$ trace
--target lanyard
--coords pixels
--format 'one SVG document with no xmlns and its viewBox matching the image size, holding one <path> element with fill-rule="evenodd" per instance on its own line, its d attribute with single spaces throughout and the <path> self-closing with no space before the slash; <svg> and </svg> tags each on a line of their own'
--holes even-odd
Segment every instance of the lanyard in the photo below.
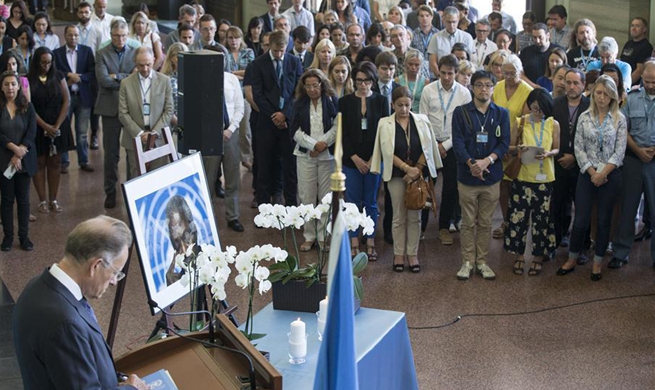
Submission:
<svg viewBox="0 0 655 390">
<path fill-rule="evenodd" d="M 545 120 L 543 117 L 541 120 L 541 124 L 540 135 L 538 139 L 537 140 L 537 136 L 533 118 L 530 115 L 530 121 L 532 128 L 534 136 L 535 141 L 538 147 L 542 147 L 543 141 L 544 132 Z"/>
<path fill-rule="evenodd" d="M 411 83 L 406 75 L 401 76 L 401 83 L 404 79 L 406 86 L 412 90 L 412 93 L 413 99 L 416 99 L 416 93 L 419 82 L 420 76 L 418 73 L 412 89 Z"/>
<path fill-rule="evenodd" d="M 580 47 L 580 51 L 582 66 L 583 64 L 583 69 L 586 69 L 588 63 L 591 58 L 592 52 L 593 54 L 594 47 L 592 46 L 587 57 L 584 56 L 582 47 Z"/>
<path fill-rule="evenodd" d="M 443 112 L 444 119 L 443 124 L 444 122 L 444 129 L 446 125 L 447 113 L 447 112 L 451 105 L 454 98 L 455 92 L 456 92 L 457 84 L 458 83 L 454 82 L 453 85 L 451 92 L 451 95 L 448 102 L 447 106 L 444 106 L 444 103 L 442 95 L 441 88 L 437 88 L 438 90 L 441 107 L 441 108 Z M 484 126 L 482 123 L 482 128 L 484 128 Z M 485 121 L 486 123 L 486 119 L 485 117 Z"/>
<path fill-rule="evenodd" d="M 38 43 L 40 47 L 44 47 L 46 46 L 46 42 L 45 35 L 43 39 L 40 38 L 38 34 L 35 36 Z"/>
<path fill-rule="evenodd" d="M 477 58 L 476 57 L 477 63 L 478 64 L 476 64 L 478 68 L 481 68 L 485 59 L 484 55 L 486 51 L 487 46 L 487 42 L 481 43 L 477 42 L 476 52 Z M 482 46 L 483 48 L 482 52 L 481 54 L 479 50 Z"/>
<path fill-rule="evenodd" d="M 596 123 L 596 125 L 598 129 L 598 138 L 600 146 L 600 151 L 602 154 L 603 150 L 603 139 L 604 137 L 603 130 L 607 121 L 608 117 L 611 116 L 607 113 L 601 125 L 598 117 Z"/>
<path fill-rule="evenodd" d="M 152 80 L 150 80 L 150 82 L 146 90 L 144 92 L 143 86 L 143 82 L 145 82 L 145 80 L 142 82 L 141 78 L 139 81 L 139 85 L 142 93 L 143 103 L 144 105 L 147 104 L 146 97 L 150 90 L 152 85 Z"/>
<path fill-rule="evenodd" d="M 427 50 L 431 38 L 433 34 L 433 33 L 432 29 L 427 35 L 427 39 L 426 36 L 421 30 L 420 34 L 422 41 L 424 50 Z"/>
</svg>

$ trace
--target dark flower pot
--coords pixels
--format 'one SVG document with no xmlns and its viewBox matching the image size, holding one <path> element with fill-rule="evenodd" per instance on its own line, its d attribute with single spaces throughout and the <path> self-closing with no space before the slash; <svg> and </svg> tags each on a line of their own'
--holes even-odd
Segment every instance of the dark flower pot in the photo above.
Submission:
<svg viewBox="0 0 655 390">
<path fill-rule="evenodd" d="M 315 283 L 308 288 L 306 286 L 306 281 L 292 281 L 285 284 L 278 282 L 272 284 L 273 298 L 273 306 L 275 310 L 283 310 L 314 313 L 319 312 L 319 304 L 327 295 L 327 284 L 323 282 L 319 283 Z M 356 315 L 361 306 L 361 301 L 355 297 L 354 300 L 354 312 Z"/>
<path fill-rule="evenodd" d="M 306 287 L 306 281 L 297 281 L 293 280 L 284 284 L 280 282 L 273 283 L 272 287 L 273 293 L 273 306 L 275 310 L 285 310 L 314 313 L 319 311 L 319 302 L 327 296 L 327 283 L 315 283 L 309 287 Z"/>
</svg>

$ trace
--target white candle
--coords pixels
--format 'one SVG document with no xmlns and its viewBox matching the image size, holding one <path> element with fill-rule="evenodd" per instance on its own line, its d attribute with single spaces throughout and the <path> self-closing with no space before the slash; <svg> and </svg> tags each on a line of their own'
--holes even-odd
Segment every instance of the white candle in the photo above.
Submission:
<svg viewBox="0 0 655 390">
<path fill-rule="evenodd" d="M 320 335 L 321 340 L 322 338 L 322 336 L 325 330 L 325 327 L 326 321 L 319 318 L 317 321 L 317 330 Z"/>
<path fill-rule="evenodd" d="M 302 342 L 305 343 L 306 327 L 304 322 L 299 318 L 291 323 L 290 332 L 290 340 L 289 338 L 290 343 L 295 343 L 297 344 Z M 305 347 L 306 349 L 306 344 Z"/>
<path fill-rule="evenodd" d="M 326 297 L 325 299 L 320 301 L 319 306 L 319 319 L 325 321 L 327 317 L 328 303 L 328 298 Z"/>
<path fill-rule="evenodd" d="M 292 357 L 297 358 L 304 358 L 307 354 L 307 343 L 304 337 L 303 337 L 302 341 L 298 342 L 299 343 L 289 342 L 289 353 Z"/>
</svg>

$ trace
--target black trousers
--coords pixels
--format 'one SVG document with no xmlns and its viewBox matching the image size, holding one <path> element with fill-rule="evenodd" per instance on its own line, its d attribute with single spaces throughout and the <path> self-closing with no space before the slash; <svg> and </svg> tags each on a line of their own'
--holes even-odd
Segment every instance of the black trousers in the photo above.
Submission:
<svg viewBox="0 0 655 390">
<path fill-rule="evenodd" d="M 287 129 L 279 129 L 271 124 L 268 126 L 261 126 L 262 121 L 260 120 L 256 138 L 257 144 L 258 164 L 256 192 L 257 202 L 260 204 L 271 202 L 271 196 L 276 194 L 274 184 L 282 179 L 283 183 L 283 192 L 286 206 L 297 205 L 297 187 L 296 160 L 293 154 L 293 145 Z M 280 179 L 280 164 L 282 167 L 283 177 Z"/>
<path fill-rule="evenodd" d="M 0 175 L 0 193 L 1 191 L 0 213 L 5 237 L 13 237 L 14 233 L 13 211 L 14 199 L 17 203 L 18 221 L 18 237 L 23 239 L 28 237 L 29 219 L 30 210 L 29 193 L 31 179 L 27 173 L 16 173 L 11 179 L 7 179 L 4 175 Z"/>
<path fill-rule="evenodd" d="M 575 198 L 578 176 L 577 172 L 565 171 L 559 176 L 556 171 L 551 200 L 551 212 L 554 225 L 556 242 L 557 247 L 561 243 L 562 237 L 568 233 L 572 218 L 572 205 Z"/>
</svg>

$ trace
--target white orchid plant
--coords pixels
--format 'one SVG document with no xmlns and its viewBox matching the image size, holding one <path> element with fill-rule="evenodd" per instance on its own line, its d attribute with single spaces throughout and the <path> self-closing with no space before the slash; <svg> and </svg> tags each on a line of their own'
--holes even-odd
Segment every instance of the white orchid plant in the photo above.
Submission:
<svg viewBox="0 0 655 390">
<path fill-rule="evenodd" d="M 211 294 L 214 301 L 220 301 L 226 298 L 225 286 L 231 273 L 230 264 L 233 264 L 238 274 L 234 279 L 237 286 L 248 290 L 249 296 L 248 310 L 246 319 L 245 328 L 242 332 L 251 341 L 265 336 L 265 334 L 253 334 L 253 301 L 256 282 L 258 291 L 262 295 L 270 290 L 272 284 L 268 279 L 271 271 L 266 267 L 259 264 L 264 261 L 282 262 L 289 256 L 286 251 L 271 245 L 255 246 L 245 251 L 241 251 L 237 254 L 235 246 L 228 246 L 224 252 L 212 245 L 200 245 L 200 250 L 196 253 L 191 245 L 186 254 L 180 254 L 175 257 L 176 264 L 185 271 L 180 280 L 183 286 L 190 288 L 191 308 L 196 308 L 197 294 L 197 287 L 203 284 L 211 286 Z M 190 330 L 199 330 L 192 315 L 190 322 Z"/>
<path fill-rule="evenodd" d="M 288 249 L 288 238 L 290 234 L 293 244 L 295 257 L 290 255 L 282 262 L 278 262 L 268 267 L 272 272 L 268 281 L 273 282 L 281 281 L 285 283 L 291 280 L 307 280 L 307 287 L 321 280 L 323 270 L 328 258 L 328 252 L 319 250 L 317 262 L 310 264 L 304 268 L 299 267 L 299 254 L 297 242 L 293 229 L 299 229 L 307 223 L 314 223 L 317 230 L 319 220 L 323 219 L 327 221 L 325 231 L 326 243 L 331 229 L 331 211 L 332 193 L 328 193 L 317 206 L 310 205 L 290 206 L 263 204 L 259 206 L 259 214 L 253 219 L 256 225 L 263 228 L 273 228 L 283 231 L 284 245 Z M 354 231 L 362 227 L 364 235 L 372 234 L 374 230 L 374 222 L 364 211 L 360 211 L 356 205 L 340 199 L 341 212 L 344 213 L 348 231 Z M 366 266 L 367 260 L 365 254 L 354 260 L 358 266 L 353 268 L 361 271 Z M 356 288 L 357 295 L 361 300 L 361 281 L 357 277 Z"/>
</svg>

